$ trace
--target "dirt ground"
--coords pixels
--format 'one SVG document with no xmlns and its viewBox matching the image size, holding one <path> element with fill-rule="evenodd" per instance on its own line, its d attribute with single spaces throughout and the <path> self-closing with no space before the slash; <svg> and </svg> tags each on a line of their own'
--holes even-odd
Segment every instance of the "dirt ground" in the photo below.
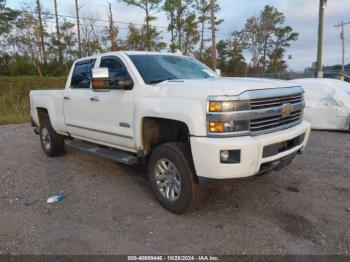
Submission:
<svg viewBox="0 0 350 262">
<path fill-rule="evenodd" d="M 304 154 L 298 156 L 291 165 L 280 171 L 259 177 L 236 181 L 231 185 L 221 189 L 212 191 L 200 209 L 185 215 L 175 215 L 162 208 L 156 201 L 145 178 L 146 172 L 142 167 L 127 167 L 105 159 L 70 149 L 60 158 L 47 158 L 41 150 L 39 139 L 28 125 L 0 126 L 0 254 L 206 254 L 350 254 L 350 203 L 350 133 L 312 132 L 309 146 Z M 46 198 L 63 190 L 66 198 L 60 203 L 46 205 Z"/>
</svg>

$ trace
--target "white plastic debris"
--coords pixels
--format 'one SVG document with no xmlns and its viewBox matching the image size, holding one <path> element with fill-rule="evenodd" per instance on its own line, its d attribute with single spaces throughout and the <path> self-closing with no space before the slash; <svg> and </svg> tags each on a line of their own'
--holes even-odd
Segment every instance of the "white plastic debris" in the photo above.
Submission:
<svg viewBox="0 0 350 262">
<path fill-rule="evenodd" d="M 48 204 L 52 203 L 56 203 L 60 202 L 64 199 L 64 195 L 63 192 L 60 192 L 59 194 L 49 197 L 46 202 Z"/>
</svg>

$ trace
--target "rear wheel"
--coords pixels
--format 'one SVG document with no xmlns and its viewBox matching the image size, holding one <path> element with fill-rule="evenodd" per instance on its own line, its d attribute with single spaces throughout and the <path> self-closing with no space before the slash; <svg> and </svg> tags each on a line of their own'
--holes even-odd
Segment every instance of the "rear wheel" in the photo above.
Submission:
<svg viewBox="0 0 350 262">
<path fill-rule="evenodd" d="M 160 204 L 173 213 L 181 214 L 192 209 L 200 203 L 204 196 L 205 190 L 198 185 L 195 180 L 193 164 L 189 147 L 186 143 L 176 142 L 162 144 L 156 148 L 152 154 L 149 165 L 149 179 L 154 193 Z"/>
<path fill-rule="evenodd" d="M 47 156 L 53 157 L 61 155 L 64 153 L 64 138 L 63 136 L 56 133 L 53 128 L 49 119 L 45 119 L 41 121 L 40 126 L 40 139 L 43 150 Z"/>
</svg>

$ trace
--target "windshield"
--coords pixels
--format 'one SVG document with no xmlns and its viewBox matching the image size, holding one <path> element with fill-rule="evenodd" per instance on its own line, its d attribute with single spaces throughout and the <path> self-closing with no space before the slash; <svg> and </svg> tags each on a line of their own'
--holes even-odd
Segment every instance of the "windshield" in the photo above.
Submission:
<svg viewBox="0 0 350 262">
<path fill-rule="evenodd" d="M 192 58 L 183 56 L 165 55 L 128 55 L 136 67 L 143 79 L 146 84 L 154 84 L 162 82 L 167 80 L 180 79 L 217 78 L 217 75 L 210 69 L 204 65 Z"/>
</svg>

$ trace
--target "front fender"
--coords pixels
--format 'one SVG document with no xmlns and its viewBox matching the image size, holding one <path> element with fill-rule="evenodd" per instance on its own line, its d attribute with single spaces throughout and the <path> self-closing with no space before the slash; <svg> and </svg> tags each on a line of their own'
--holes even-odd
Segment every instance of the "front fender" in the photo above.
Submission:
<svg viewBox="0 0 350 262">
<path fill-rule="evenodd" d="M 136 143 L 137 149 L 142 150 L 142 126 L 143 118 L 148 117 L 154 117 L 172 120 L 180 121 L 186 124 L 189 130 L 191 136 L 207 136 L 206 121 L 206 100 L 188 98 L 170 98 L 162 97 L 164 98 L 150 97 L 143 97 L 135 101 L 135 123 Z"/>
</svg>

